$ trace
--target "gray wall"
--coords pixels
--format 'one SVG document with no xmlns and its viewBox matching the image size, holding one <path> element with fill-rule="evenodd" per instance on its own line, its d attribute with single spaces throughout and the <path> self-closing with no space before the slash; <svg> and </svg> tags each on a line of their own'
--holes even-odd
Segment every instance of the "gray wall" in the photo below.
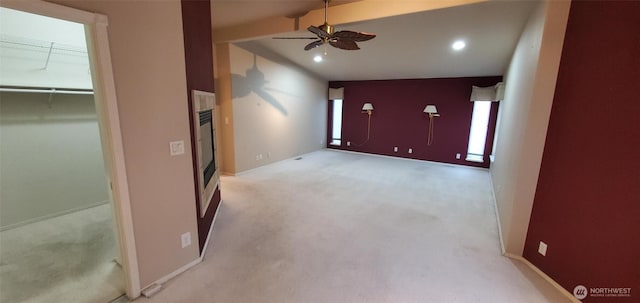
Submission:
<svg viewBox="0 0 640 303">
<path fill-rule="evenodd" d="M 230 68 L 232 85 L 233 131 L 235 150 L 235 172 L 240 172 L 324 148 L 326 132 L 328 82 L 307 72 L 294 64 L 254 44 L 246 43 L 237 45 L 230 45 Z"/>
<path fill-rule="evenodd" d="M 0 228 L 5 229 L 17 224 L 30 222 L 108 202 L 108 195 L 96 114 L 92 95 L 70 95 L 54 94 L 50 108 L 48 102 L 49 94 L 29 93 L 0 93 Z"/>
</svg>

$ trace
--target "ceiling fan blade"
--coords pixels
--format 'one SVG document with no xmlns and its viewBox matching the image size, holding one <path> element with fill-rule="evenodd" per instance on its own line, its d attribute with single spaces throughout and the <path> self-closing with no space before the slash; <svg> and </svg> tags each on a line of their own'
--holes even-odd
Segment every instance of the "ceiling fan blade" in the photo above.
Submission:
<svg viewBox="0 0 640 303">
<path fill-rule="evenodd" d="M 376 37 L 376 36 L 377 35 L 368 33 L 351 31 L 345 30 L 346 31 L 341 31 L 335 32 L 332 36 L 332 37 L 342 39 L 350 40 L 359 42 L 366 41 L 370 40 Z"/>
<path fill-rule="evenodd" d="M 327 22 L 328 0 L 324 0 L 325 8 L 324 12 L 325 14 L 325 23 L 319 26 L 310 26 L 306 29 L 317 36 L 316 40 L 306 45 L 303 50 L 307 51 L 313 49 L 326 43 L 328 43 L 334 47 L 346 50 L 358 50 L 360 49 L 356 42 L 369 41 L 377 36 L 374 34 L 362 32 L 348 31 L 349 30 L 335 32 L 334 27 Z M 316 38 L 304 37 L 273 37 L 273 39 L 316 39 Z"/>
<path fill-rule="evenodd" d="M 308 51 L 321 45 L 325 43 L 324 42 L 323 40 L 319 40 L 312 42 L 308 44 L 304 47 L 304 50 Z"/>
<path fill-rule="evenodd" d="M 332 46 L 340 49 L 349 50 L 358 50 L 360 49 L 356 43 L 354 42 L 356 41 L 348 40 L 343 40 L 337 39 L 335 40 L 330 40 L 329 42 Z"/>
<path fill-rule="evenodd" d="M 272 37 L 272 39 L 305 39 L 307 40 L 312 39 L 314 40 L 319 38 L 315 37 Z"/>
<path fill-rule="evenodd" d="M 308 29 L 311 32 L 317 35 L 318 37 L 323 38 L 327 38 L 330 36 L 327 32 L 320 28 L 315 26 L 309 26 Z"/>
</svg>

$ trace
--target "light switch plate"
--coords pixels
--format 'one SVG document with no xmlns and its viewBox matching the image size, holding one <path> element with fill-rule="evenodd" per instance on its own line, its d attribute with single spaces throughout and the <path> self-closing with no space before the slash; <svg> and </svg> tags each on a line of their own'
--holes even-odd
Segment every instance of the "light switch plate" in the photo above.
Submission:
<svg viewBox="0 0 640 303">
<path fill-rule="evenodd" d="M 174 141 L 170 142 L 170 155 L 173 156 L 184 154 L 184 141 L 180 140 L 182 141 Z"/>
<path fill-rule="evenodd" d="M 191 245 L 191 234 L 192 233 L 188 232 L 181 235 L 181 242 L 182 248 L 184 248 L 190 245 Z"/>
</svg>

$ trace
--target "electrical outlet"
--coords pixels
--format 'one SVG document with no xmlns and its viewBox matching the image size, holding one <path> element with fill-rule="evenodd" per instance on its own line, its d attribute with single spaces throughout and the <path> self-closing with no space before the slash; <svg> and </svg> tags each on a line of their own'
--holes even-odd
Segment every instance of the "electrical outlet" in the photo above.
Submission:
<svg viewBox="0 0 640 303">
<path fill-rule="evenodd" d="M 541 255 L 546 256 L 547 248 L 548 247 L 547 244 L 541 241 L 540 240 L 538 251 Z"/>
<path fill-rule="evenodd" d="M 188 232 L 181 235 L 181 242 L 182 248 L 184 248 L 190 245 L 191 245 L 191 234 L 192 233 Z"/>
<path fill-rule="evenodd" d="M 261 160 L 259 159 L 259 155 L 256 155 L 255 158 L 256 162 L 257 161 Z"/>
<path fill-rule="evenodd" d="M 351 144 L 351 142 L 349 140 L 347 143 L 347 146 L 350 146 Z"/>
<path fill-rule="evenodd" d="M 394 148 L 394 152 L 398 152 L 398 148 L 396 145 Z"/>
<path fill-rule="evenodd" d="M 263 158 L 263 154 L 259 154 L 259 160 L 262 160 Z"/>
<path fill-rule="evenodd" d="M 408 151 L 409 155 L 410 154 L 413 152 L 412 148 L 409 148 Z"/>
<path fill-rule="evenodd" d="M 461 158 L 461 154 L 459 153 L 456 154 L 456 159 L 460 159 Z"/>
</svg>

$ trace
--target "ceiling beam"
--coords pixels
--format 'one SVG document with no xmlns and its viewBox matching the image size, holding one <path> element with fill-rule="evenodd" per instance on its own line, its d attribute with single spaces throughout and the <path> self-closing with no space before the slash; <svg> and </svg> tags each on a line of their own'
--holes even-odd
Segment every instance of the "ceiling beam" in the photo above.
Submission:
<svg viewBox="0 0 640 303">
<path fill-rule="evenodd" d="M 328 7 L 328 22 L 334 25 L 352 23 L 419 12 L 489 1 L 490 0 L 438 0 L 434 1 L 422 0 L 396 0 L 392 1 L 384 0 L 365 0 L 346 4 Z M 324 21 L 324 8 L 313 10 L 300 18 L 275 17 L 263 19 L 240 25 L 217 29 L 213 29 L 213 38 L 216 43 L 223 42 L 233 42 L 254 39 L 266 36 L 288 33 L 304 29 L 312 25 L 321 25 Z"/>
</svg>

